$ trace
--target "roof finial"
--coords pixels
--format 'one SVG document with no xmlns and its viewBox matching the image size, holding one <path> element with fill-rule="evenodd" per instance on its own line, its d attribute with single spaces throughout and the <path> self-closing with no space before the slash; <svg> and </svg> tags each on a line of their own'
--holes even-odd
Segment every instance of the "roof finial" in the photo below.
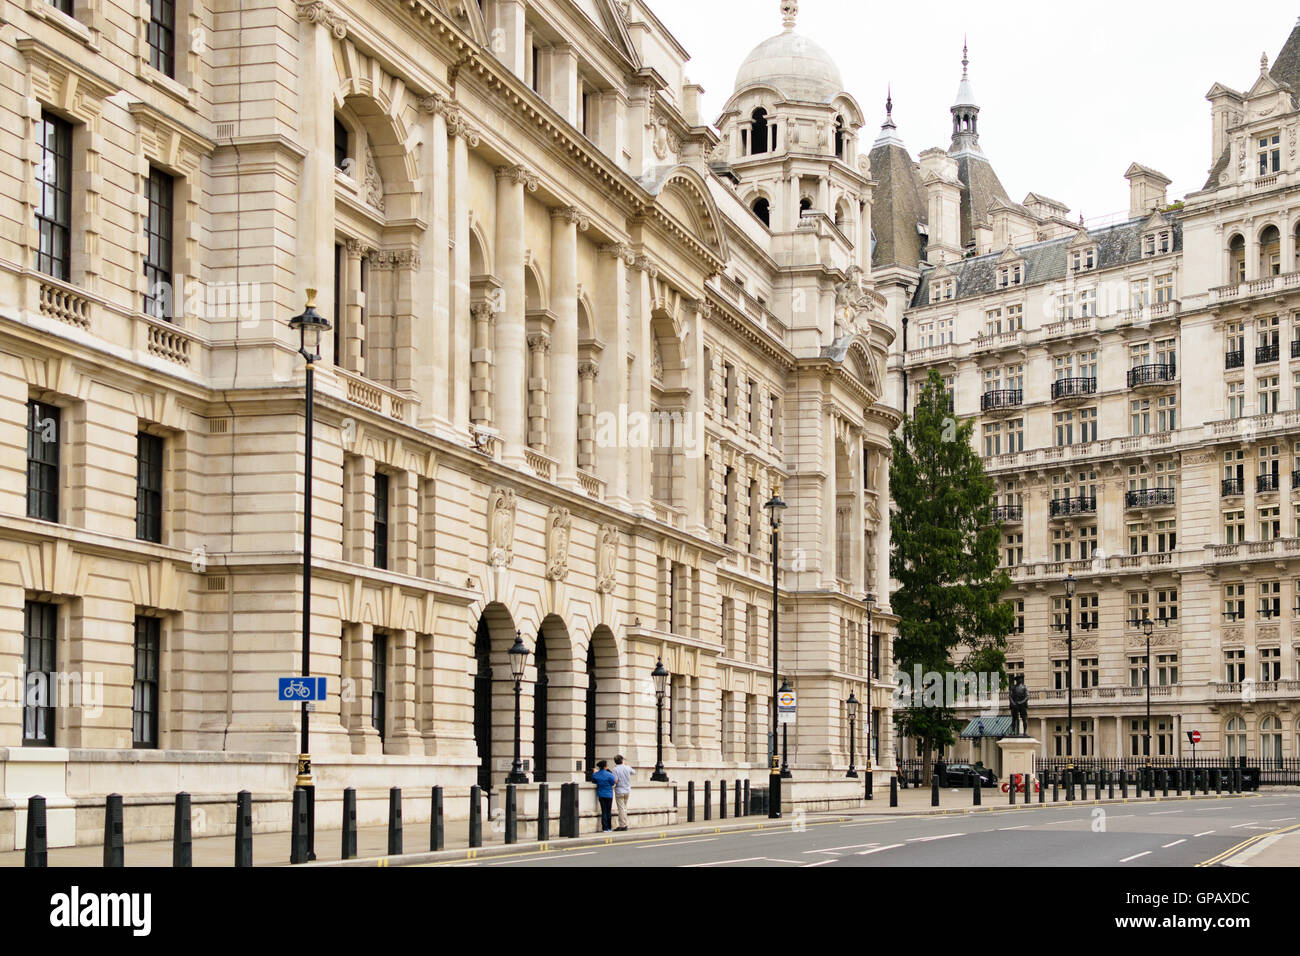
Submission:
<svg viewBox="0 0 1300 956">
<path fill-rule="evenodd" d="M 798 12 L 798 0 L 782 0 L 780 7 L 782 15 L 784 28 L 788 31 L 793 30 L 795 26 L 796 17 Z"/>
<path fill-rule="evenodd" d="M 1260 64 L 1261 66 L 1261 75 L 1268 73 L 1268 60 L 1267 53 L 1265 52 L 1261 54 Z"/>
<path fill-rule="evenodd" d="M 968 58 L 968 47 L 966 34 L 963 38 L 963 57 L 962 61 L 963 71 L 963 78 L 967 75 L 969 59 Z"/>
<path fill-rule="evenodd" d="M 886 113 L 886 120 L 882 125 L 882 129 L 895 129 L 896 127 L 892 119 L 892 83 L 887 88 Z"/>
</svg>

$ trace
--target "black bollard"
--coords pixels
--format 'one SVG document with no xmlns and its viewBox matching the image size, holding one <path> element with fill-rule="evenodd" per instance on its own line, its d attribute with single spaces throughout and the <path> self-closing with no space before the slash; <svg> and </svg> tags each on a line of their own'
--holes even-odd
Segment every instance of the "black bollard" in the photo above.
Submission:
<svg viewBox="0 0 1300 956">
<path fill-rule="evenodd" d="M 445 838 L 444 813 L 444 798 L 442 786 L 434 786 L 431 791 L 430 839 L 429 846 L 430 851 L 439 851 L 444 848 Z"/>
<path fill-rule="evenodd" d="M 905 771 L 904 772 L 898 773 L 897 776 L 899 778 L 901 787 L 903 790 L 907 789 L 907 779 Z"/>
<path fill-rule="evenodd" d="M 865 799 L 871 802 L 874 798 L 874 773 L 869 770 L 865 774 Z"/>
<path fill-rule="evenodd" d="M 727 815 L 727 784 L 725 778 L 719 782 L 719 819 L 725 819 Z"/>
<path fill-rule="evenodd" d="M 403 851 L 402 799 L 400 788 L 392 787 L 389 793 L 388 855 L 400 855 Z"/>
<path fill-rule="evenodd" d="M 1052 784 L 1052 802 L 1059 802 L 1060 795 L 1059 788 L 1059 777 L 1054 774 Z"/>
<path fill-rule="evenodd" d="M 1241 794 L 1243 792 L 1244 782 L 1243 778 L 1244 776 L 1240 767 L 1238 767 L 1233 769 L 1234 785 L 1234 789 L 1237 794 Z"/>
<path fill-rule="evenodd" d="M 1169 776 L 1168 771 L 1162 768 L 1160 772 L 1160 779 L 1163 798 L 1169 796 Z"/>
<path fill-rule="evenodd" d="M 1066 778 L 1066 802 L 1072 802 L 1075 800 L 1075 778 L 1073 772 L 1067 771 Z"/>
<path fill-rule="evenodd" d="M 982 778 L 977 774 L 975 774 L 972 786 L 972 806 L 981 806 Z"/>
<path fill-rule="evenodd" d="M 173 867 L 192 867 L 191 797 L 189 793 L 179 792 L 175 796 L 173 835 Z"/>
<path fill-rule="evenodd" d="M 919 768 L 915 768 L 913 772 L 913 787 L 919 789 L 921 785 L 920 772 Z"/>
<path fill-rule="evenodd" d="M 734 782 L 734 811 L 733 816 L 736 818 L 743 816 L 743 806 L 741 784 L 739 779 Z"/>
<path fill-rule="evenodd" d="M 703 801 L 703 819 L 708 822 L 711 819 L 712 811 L 712 804 L 711 781 L 707 780 L 704 782 Z"/>
<path fill-rule="evenodd" d="M 744 791 L 744 797 L 745 815 L 749 815 L 752 811 L 751 794 L 751 782 L 746 778 L 743 783 Z"/>
<path fill-rule="evenodd" d="M 696 805 L 695 794 L 695 781 L 688 781 L 687 788 L 687 822 L 691 823 L 695 822 Z"/>
<path fill-rule="evenodd" d="M 1121 797 L 1126 800 L 1128 796 L 1128 775 L 1127 771 L 1121 770 L 1119 774 L 1120 787 Z"/>
<path fill-rule="evenodd" d="M 1182 796 L 1183 784 L 1183 773 L 1182 768 L 1178 768 L 1173 773 L 1175 781 L 1175 796 Z"/>
<path fill-rule="evenodd" d="M 1209 774 L 1208 770 L 1203 770 L 1201 773 L 1201 778 L 1203 789 L 1203 795 L 1209 796 Z"/>
<path fill-rule="evenodd" d="M 1114 773 L 1109 771 L 1106 773 L 1108 789 L 1108 799 L 1113 800 L 1115 796 Z"/>
<path fill-rule="evenodd" d="M 1017 782 L 1020 776 L 1020 775 L 1014 773 L 1009 775 L 1008 780 L 1009 805 L 1015 805 Z"/>
<path fill-rule="evenodd" d="M 580 834 L 581 830 L 580 817 L 580 791 L 579 784 L 575 782 L 569 785 L 571 790 L 570 811 L 571 816 L 570 823 L 570 829 L 573 837 L 577 838 Z"/>
<path fill-rule="evenodd" d="M 235 849 L 235 867 L 251 867 L 253 863 L 253 845 L 252 826 L 251 793 L 245 790 L 237 793 L 236 816 Z M 296 817 L 296 802 L 293 809 Z"/>
<path fill-rule="evenodd" d="M 468 833 L 469 848 L 477 848 L 482 846 L 482 796 L 481 789 L 477 784 L 470 787 L 470 797 Z"/>
<path fill-rule="evenodd" d="M 124 867 L 123 814 L 122 797 L 118 794 L 111 794 L 106 797 L 103 854 L 103 867 Z"/>
<path fill-rule="evenodd" d="M 1216 768 L 1209 771 L 1213 779 L 1216 795 L 1222 795 L 1222 777 L 1220 771 Z"/>
<path fill-rule="evenodd" d="M 890 794 L 889 805 L 892 809 L 898 807 L 898 790 L 899 778 L 895 775 L 891 775 L 890 782 Z"/>
<path fill-rule="evenodd" d="M 1032 795 L 1033 781 L 1031 774 L 1024 774 L 1024 798 L 1023 803 L 1026 805 L 1030 804 Z"/>
<path fill-rule="evenodd" d="M 29 797 L 27 806 L 26 839 L 24 858 L 24 867 L 48 867 L 46 799 L 39 795 Z"/>
<path fill-rule="evenodd" d="M 292 811 L 293 817 L 291 829 L 291 864 L 301 864 L 309 861 L 309 849 L 307 836 L 308 810 L 306 789 L 302 787 L 295 787 L 292 798 Z"/>
<path fill-rule="evenodd" d="M 538 818 L 537 822 L 538 832 L 538 840 L 544 842 L 549 840 L 549 807 L 548 784 L 543 782 L 539 784 L 538 797 Z"/>
<path fill-rule="evenodd" d="M 505 824 L 505 836 L 504 843 L 513 844 L 517 842 L 518 821 L 517 816 L 517 788 L 515 784 L 507 784 L 506 789 Z"/>
<path fill-rule="evenodd" d="M 1038 794 L 1038 802 L 1040 805 L 1045 803 L 1047 780 L 1046 782 L 1046 777 L 1040 777 L 1037 788 Z"/>
<path fill-rule="evenodd" d="M 343 792 L 341 848 L 341 859 L 346 860 L 357 857 L 357 831 L 356 792 L 354 788 L 346 788 Z"/>
<path fill-rule="evenodd" d="M 938 779 L 937 775 L 932 774 L 931 799 L 931 807 L 940 807 L 940 799 L 939 794 Z"/>
</svg>

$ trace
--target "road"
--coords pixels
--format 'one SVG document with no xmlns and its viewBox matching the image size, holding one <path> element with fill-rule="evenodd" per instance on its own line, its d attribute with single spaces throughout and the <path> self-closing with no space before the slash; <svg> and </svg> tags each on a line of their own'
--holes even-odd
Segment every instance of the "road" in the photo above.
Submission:
<svg viewBox="0 0 1300 956">
<path fill-rule="evenodd" d="M 485 867 L 634 867 L 657 866 L 704 867 L 795 867 L 982 866 L 1189 867 L 1208 862 L 1248 839 L 1300 824 L 1300 793 L 1279 793 L 1220 799 L 1011 810 L 938 816 L 864 816 L 851 822 L 792 822 L 789 827 L 648 839 L 602 846 L 588 846 L 436 864 Z"/>
</svg>

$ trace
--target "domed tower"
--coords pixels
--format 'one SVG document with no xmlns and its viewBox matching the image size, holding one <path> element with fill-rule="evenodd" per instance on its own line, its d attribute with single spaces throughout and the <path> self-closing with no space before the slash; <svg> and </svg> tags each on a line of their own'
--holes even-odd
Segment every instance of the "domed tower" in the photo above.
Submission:
<svg viewBox="0 0 1300 956">
<path fill-rule="evenodd" d="M 953 123 L 953 135 L 950 153 L 961 150 L 979 152 L 978 133 L 979 107 L 976 103 L 968 71 L 969 61 L 967 44 L 963 44 L 962 74 L 955 100 L 951 108 Z"/>
<path fill-rule="evenodd" d="M 858 157 L 857 136 L 865 120 L 857 103 L 844 90 L 840 71 L 827 52 L 814 41 L 795 31 L 798 0 L 784 0 L 780 6 L 784 30 L 760 43 L 741 63 L 733 92 L 716 124 L 721 133 L 721 144 L 713 155 L 715 169 L 733 179 L 747 206 L 774 234 L 797 232 L 806 214 L 824 213 L 846 236 L 853 247 L 867 250 L 857 265 L 870 269 L 869 170 L 865 155 Z"/>
</svg>

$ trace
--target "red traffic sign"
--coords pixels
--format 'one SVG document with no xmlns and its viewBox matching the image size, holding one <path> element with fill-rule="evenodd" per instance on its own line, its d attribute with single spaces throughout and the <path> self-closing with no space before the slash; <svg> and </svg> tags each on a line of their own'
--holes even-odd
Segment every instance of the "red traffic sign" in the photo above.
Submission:
<svg viewBox="0 0 1300 956">
<path fill-rule="evenodd" d="M 1188 736 L 1191 743 L 1195 744 L 1201 742 L 1201 733 L 1196 730 L 1188 731 Z"/>
</svg>

